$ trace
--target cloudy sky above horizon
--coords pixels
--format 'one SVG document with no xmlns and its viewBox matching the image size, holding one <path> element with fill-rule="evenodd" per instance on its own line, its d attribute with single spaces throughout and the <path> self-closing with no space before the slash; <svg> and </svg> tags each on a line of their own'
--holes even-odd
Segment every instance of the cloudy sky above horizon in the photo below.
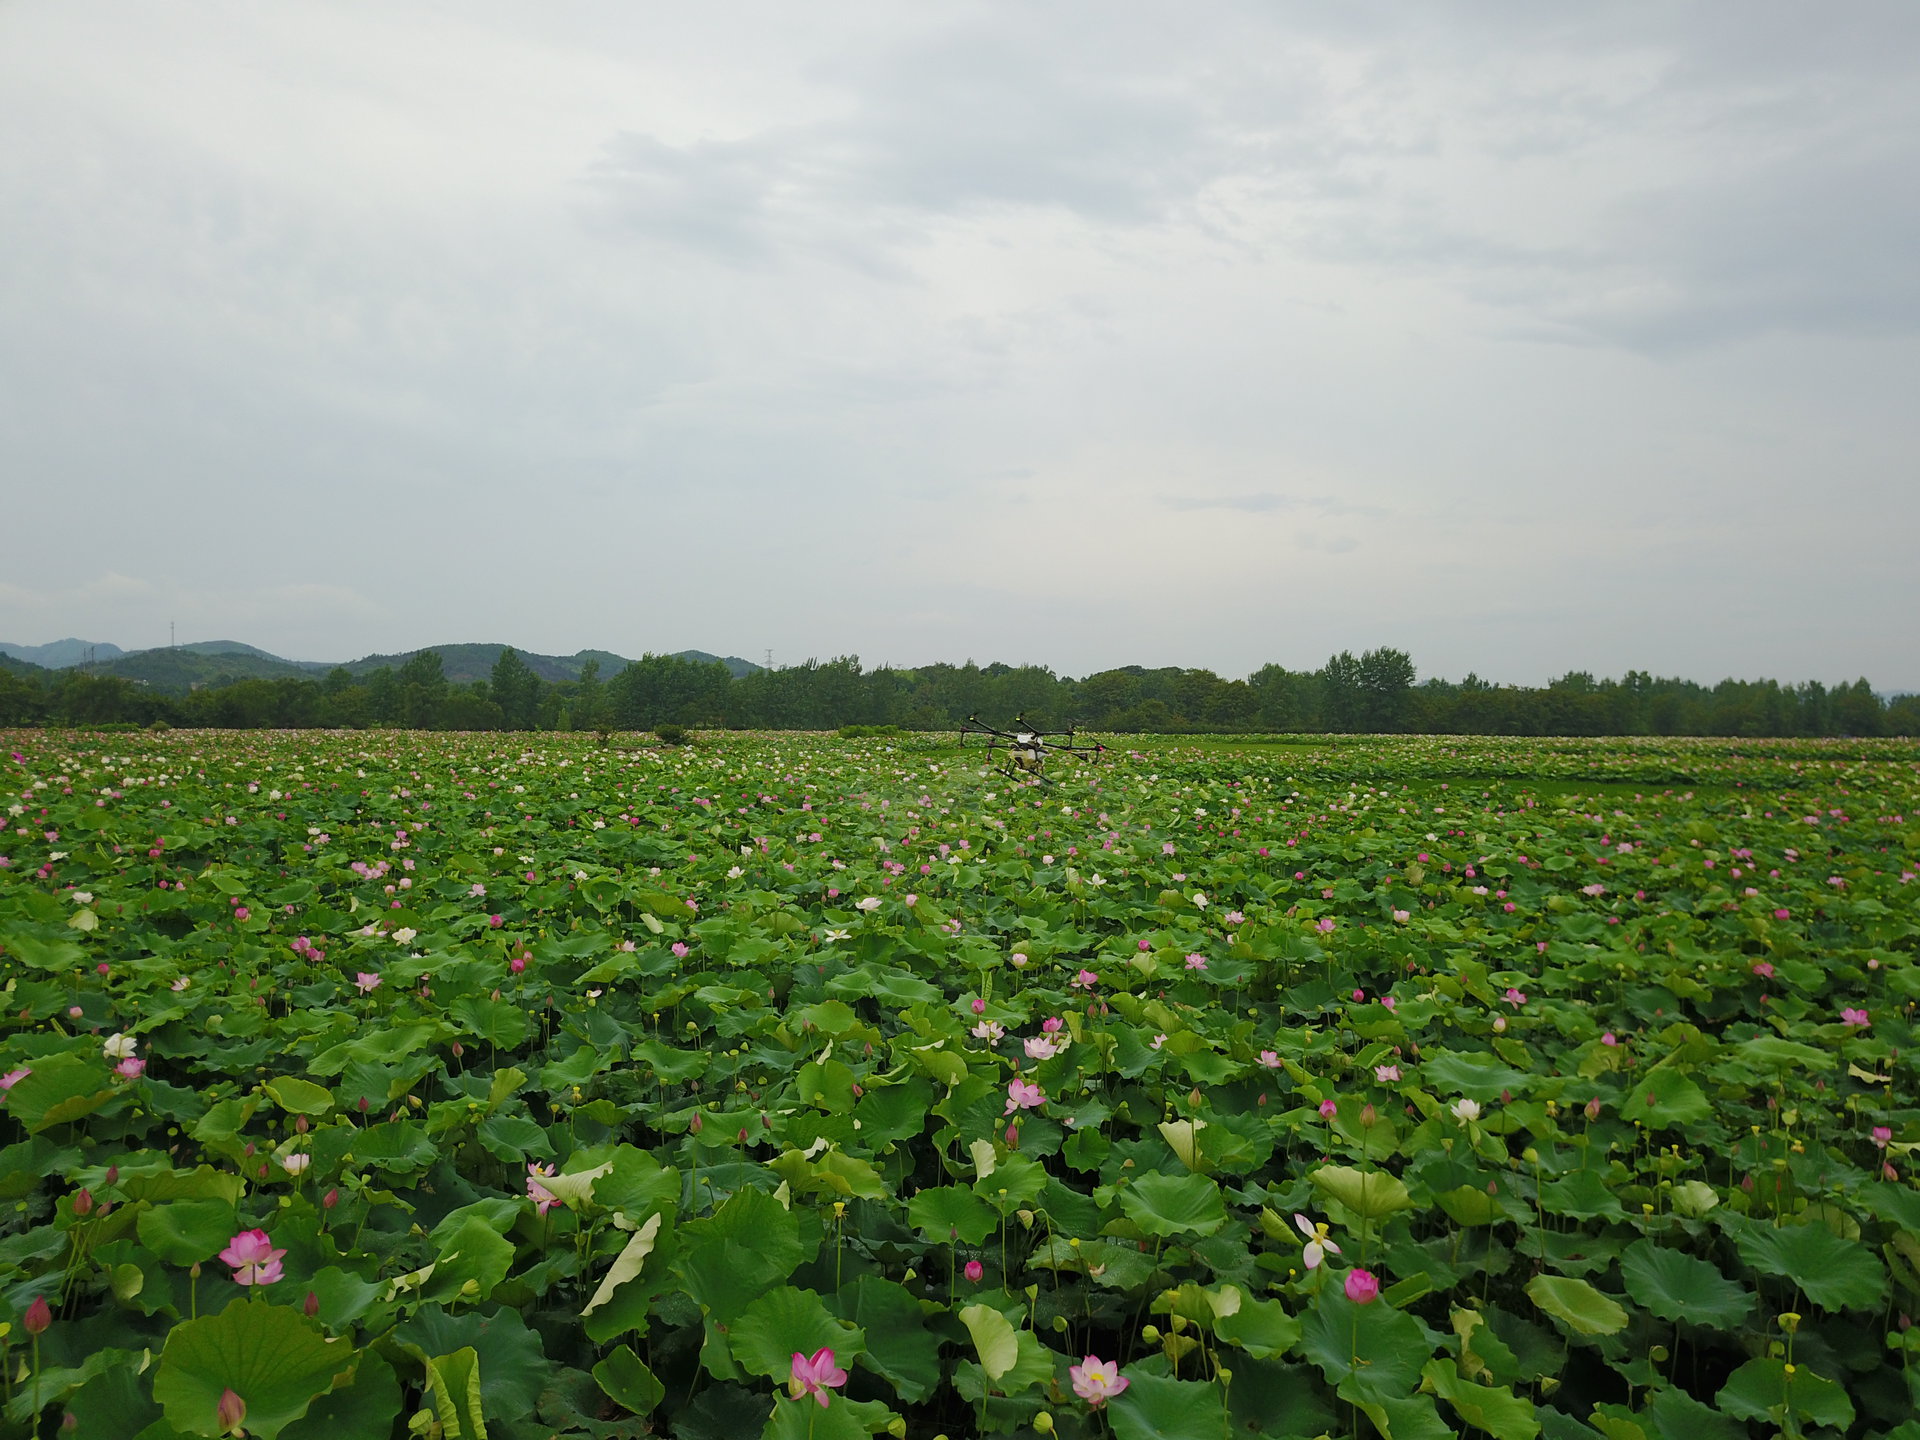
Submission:
<svg viewBox="0 0 1920 1440">
<path fill-rule="evenodd" d="M 1426 674 L 1534 684 L 1567 670 L 1843 680 L 1918 690 L 1920 265 L 1920 6 L 1613 0 L 1579 7 L 1405 0 L 1275 4 L 622 3 L 0 0 L 0 640 L 31 645 L 70 635 L 130 647 L 228 637 L 308 660 L 484 640 L 550 653 L 702 649 L 782 662 L 854 652 L 869 664 L 998 659 L 1079 674 L 1118 664 L 1314 667 L 1340 648 L 1403 647 Z"/>
</svg>

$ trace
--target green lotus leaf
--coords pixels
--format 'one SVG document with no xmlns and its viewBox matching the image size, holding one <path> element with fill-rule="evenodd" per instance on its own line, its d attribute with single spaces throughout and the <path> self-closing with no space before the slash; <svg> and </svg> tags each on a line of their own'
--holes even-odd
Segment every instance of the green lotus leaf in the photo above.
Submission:
<svg viewBox="0 0 1920 1440">
<path fill-rule="evenodd" d="M 866 1347 L 863 1332 L 830 1314 L 819 1295 L 785 1285 L 756 1298 L 729 1326 L 729 1344 L 734 1358 L 747 1373 L 782 1381 L 790 1374 L 792 1353 L 810 1355 L 823 1348 L 832 1349 L 841 1368 L 849 1368 Z"/>
<path fill-rule="evenodd" d="M 1227 1216 L 1218 1185 L 1206 1176 L 1195 1174 L 1176 1176 L 1150 1172 L 1129 1184 L 1120 1192 L 1121 1208 L 1146 1234 L 1158 1236 L 1211 1235 L 1226 1223 Z"/>
<path fill-rule="evenodd" d="M 1622 1278 L 1627 1292 L 1637 1305 L 1659 1318 L 1725 1329 L 1737 1328 L 1752 1310 L 1753 1295 L 1725 1277 L 1711 1263 L 1644 1239 L 1628 1247 L 1621 1257 Z"/>
<path fill-rule="evenodd" d="M 651 1413 L 665 1397 L 665 1387 L 629 1346 L 622 1344 L 594 1366 L 593 1375 L 605 1394 L 631 1413 L 644 1416 Z"/>
<path fill-rule="evenodd" d="M 1872 1308 L 1882 1303 L 1888 1278 L 1881 1263 L 1862 1243 L 1840 1237 L 1823 1224 L 1772 1226 L 1748 1221 L 1733 1231 L 1741 1257 L 1759 1273 L 1790 1278 L 1813 1303 L 1829 1310 Z"/>
<path fill-rule="evenodd" d="M 191 1435 L 218 1436 L 226 1430 L 218 1415 L 222 1397 L 229 1389 L 244 1402 L 247 1432 L 272 1440 L 354 1366 L 357 1357 L 348 1343 L 328 1340 L 294 1308 L 239 1296 L 219 1312 L 177 1325 L 169 1333 L 154 1380 L 154 1396 L 172 1427 Z"/>
<path fill-rule="evenodd" d="M 1526 1292 L 1538 1307 L 1571 1330 L 1581 1335 L 1608 1335 L 1625 1328 L 1629 1318 L 1624 1308 L 1584 1280 L 1570 1277 L 1542 1274 L 1534 1277 L 1526 1287 Z"/>
</svg>

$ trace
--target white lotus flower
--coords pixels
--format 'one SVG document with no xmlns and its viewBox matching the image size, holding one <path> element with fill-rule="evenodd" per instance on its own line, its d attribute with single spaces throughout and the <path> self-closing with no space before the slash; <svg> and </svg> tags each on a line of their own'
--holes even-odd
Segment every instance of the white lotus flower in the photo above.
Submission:
<svg viewBox="0 0 1920 1440">
<path fill-rule="evenodd" d="M 1317 1268 L 1323 1261 L 1326 1254 L 1340 1255 L 1342 1249 L 1328 1237 L 1327 1224 L 1312 1222 L 1303 1214 L 1296 1212 L 1293 1217 L 1297 1228 L 1309 1239 L 1303 1250 L 1303 1261 L 1308 1271 Z"/>
<path fill-rule="evenodd" d="M 1482 1111 L 1479 1103 L 1469 1098 L 1462 1098 L 1455 1101 L 1450 1110 L 1462 1123 L 1471 1123 L 1477 1121 L 1481 1116 Z"/>
<path fill-rule="evenodd" d="M 138 1043 L 135 1037 L 122 1033 L 116 1032 L 103 1043 L 103 1054 L 107 1059 L 122 1060 L 134 1057 Z"/>
</svg>

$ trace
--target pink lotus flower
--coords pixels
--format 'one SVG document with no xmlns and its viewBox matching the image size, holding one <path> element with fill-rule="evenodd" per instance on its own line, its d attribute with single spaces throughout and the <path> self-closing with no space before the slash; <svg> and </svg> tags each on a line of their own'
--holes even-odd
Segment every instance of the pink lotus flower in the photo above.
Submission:
<svg viewBox="0 0 1920 1440">
<path fill-rule="evenodd" d="M 1376 1080 L 1382 1083 L 1392 1083 L 1401 1080 L 1401 1073 L 1398 1065 L 1388 1064 L 1375 1066 Z"/>
<path fill-rule="evenodd" d="M 1345 1279 L 1344 1288 L 1347 1298 L 1354 1303 L 1360 1305 L 1370 1304 L 1378 1297 L 1380 1288 L 1377 1278 L 1370 1272 L 1364 1269 L 1356 1268 L 1349 1271 Z"/>
<path fill-rule="evenodd" d="M 1768 961 L 1755 961 L 1751 967 L 1752 973 L 1760 977 L 1770 979 L 1775 975 L 1775 967 Z"/>
<path fill-rule="evenodd" d="M 553 1178 L 557 1172 L 552 1164 L 544 1165 L 529 1162 L 526 1185 L 527 1197 L 535 1203 L 537 1213 L 544 1216 L 548 1211 L 562 1203 L 558 1197 L 541 1182 L 546 1178 Z"/>
<path fill-rule="evenodd" d="M 1871 1132 L 1871 1140 L 1876 1147 L 1884 1150 L 1888 1145 L 1892 1136 L 1892 1131 L 1890 1127 L 1882 1126 L 1873 1126 Z"/>
<path fill-rule="evenodd" d="M 1073 978 L 1070 983 L 1075 988 L 1090 990 L 1098 983 L 1098 976 L 1090 970 L 1082 969 Z"/>
<path fill-rule="evenodd" d="M 381 985 L 381 978 L 377 973 L 357 972 L 355 982 L 357 989 L 363 994 L 369 994 Z"/>
<path fill-rule="evenodd" d="M 1008 1099 L 1003 1115 L 1011 1115 L 1020 1110 L 1036 1108 L 1042 1104 L 1045 1098 L 1037 1084 L 1016 1079 L 1008 1084 Z"/>
<path fill-rule="evenodd" d="M 1331 933 L 1336 927 L 1336 922 L 1333 917 L 1323 917 L 1316 923 L 1316 929 L 1321 933 Z"/>
<path fill-rule="evenodd" d="M 830 1404 L 829 1388 L 844 1386 L 848 1378 L 845 1371 L 835 1364 L 835 1352 L 830 1348 L 821 1348 L 809 1358 L 798 1351 L 792 1354 L 789 1387 L 791 1397 L 797 1401 L 810 1393 L 823 1408 Z"/>
<path fill-rule="evenodd" d="M 272 1284 L 283 1278 L 282 1259 L 286 1252 L 284 1248 L 273 1248 L 267 1231 L 254 1229 L 236 1234 L 218 1257 L 234 1269 L 233 1281 L 242 1286 L 250 1286 Z"/>
<path fill-rule="evenodd" d="M 1271 1069 L 1280 1069 L 1282 1062 L 1276 1052 L 1269 1050 L 1264 1050 L 1259 1053 L 1258 1062 L 1261 1066 Z"/>
<path fill-rule="evenodd" d="M 1185 962 L 1185 968 L 1189 970 L 1205 971 L 1208 967 L 1205 956 L 1195 953 L 1187 955 Z"/>
<path fill-rule="evenodd" d="M 1103 1361 L 1093 1355 L 1087 1355 L 1081 1364 L 1069 1367 L 1069 1375 L 1075 1394 L 1094 1408 L 1100 1408 L 1109 1399 L 1119 1395 L 1128 1388 L 1130 1381 L 1119 1374 L 1117 1362 Z"/>
<path fill-rule="evenodd" d="M 1864 1009 L 1847 1007 L 1843 1009 L 1840 1017 L 1843 1024 L 1855 1028 L 1867 1028 L 1871 1023 L 1869 1013 Z"/>
<path fill-rule="evenodd" d="M 968 1262 L 964 1268 L 965 1277 L 969 1282 L 978 1283 L 984 1278 L 984 1267 L 980 1261 L 974 1260 Z"/>
<path fill-rule="evenodd" d="M 1330 1098 L 1322 1101 L 1318 1107 L 1318 1112 L 1322 1118 L 1329 1119 L 1333 1118 L 1337 1112 L 1337 1106 Z"/>
<path fill-rule="evenodd" d="M 5 1095 L 13 1086 L 29 1076 L 32 1072 L 27 1066 L 7 1072 L 0 1076 L 0 1103 L 4 1103 Z"/>
<path fill-rule="evenodd" d="M 1065 1047 L 1065 1041 L 1057 1041 L 1048 1035 L 1025 1038 L 1024 1049 L 1027 1056 L 1037 1060 L 1051 1059 Z"/>
<path fill-rule="evenodd" d="M 116 1073 L 125 1079 L 137 1079 L 142 1075 L 146 1066 L 146 1061 L 137 1057 L 129 1057 L 120 1061 L 115 1068 Z"/>
<path fill-rule="evenodd" d="M 1516 988 L 1510 987 L 1505 991 L 1504 997 L 1508 1002 L 1516 1007 L 1524 1006 L 1527 1002 L 1527 995 Z"/>
</svg>

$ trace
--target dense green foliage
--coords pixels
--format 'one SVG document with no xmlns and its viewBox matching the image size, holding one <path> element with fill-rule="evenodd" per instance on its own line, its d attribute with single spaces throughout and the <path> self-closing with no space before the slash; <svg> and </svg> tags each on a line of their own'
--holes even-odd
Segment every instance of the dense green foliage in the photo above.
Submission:
<svg viewBox="0 0 1920 1440">
<path fill-rule="evenodd" d="M 1476 1427 L 1504 1440 L 1772 1435 L 1920 1436 L 1906 1315 L 1920 1299 L 1913 1005 L 1920 992 L 1920 752 L 1906 744 L 1390 740 L 1154 746 L 1022 784 L 931 738 L 712 737 L 676 750 L 623 750 L 567 737 L 0 733 L 8 827 L 0 843 L 0 1371 L 0 1436 L 534 1437 L 973 1435 L 1436 1438 Z M 785 1396 L 797 1351 L 807 1362 L 830 1403 Z"/>
<path fill-rule="evenodd" d="M 1411 657 L 1392 648 L 1334 655 L 1316 672 L 1265 666 L 1243 682 L 1198 669 L 1124 667 L 1076 680 L 1037 666 L 977 665 L 865 669 L 851 656 L 736 675 L 726 662 L 655 654 L 610 669 L 594 651 L 557 681 L 508 648 L 467 646 L 460 651 L 498 653 L 484 677 L 458 683 L 437 651 L 419 651 L 393 665 L 363 661 L 314 679 L 290 675 L 231 680 L 179 695 L 86 671 L 0 673 L 0 723 L 122 723 L 231 728 L 388 727 L 454 730 L 651 730 L 664 723 L 699 728 L 827 730 L 850 726 L 950 730 L 970 714 L 1132 733 L 1388 733 L 1810 737 L 1920 734 L 1920 696 L 1883 701 L 1865 678 L 1842 688 L 1728 680 L 1712 687 L 1633 672 L 1617 682 L 1572 672 L 1541 688 L 1417 679 Z M 153 665 L 214 662 L 168 651 Z"/>
</svg>

